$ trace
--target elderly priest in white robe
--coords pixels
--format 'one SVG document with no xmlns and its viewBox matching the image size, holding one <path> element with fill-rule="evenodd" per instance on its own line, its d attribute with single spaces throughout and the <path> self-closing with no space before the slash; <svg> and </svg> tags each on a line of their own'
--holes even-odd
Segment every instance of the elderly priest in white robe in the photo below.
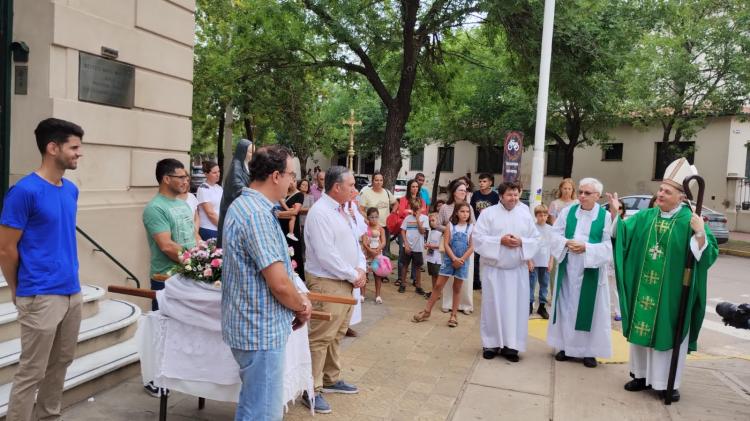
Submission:
<svg viewBox="0 0 750 421">
<path fill-rule="evenodd" d="M 609 358 L 612 352 L 611 339 L 610 307 L 607 266 L 612 259 L 612 245 L 610 237 L 611 215 L 597 203 L 602 194 L 603 184 L 594 178 L 584 178 L 579 182 L 578 195 L 579 204 L 567 207 L 561 212 L 552 229 L 551 246 L 552 254 L 559 263 L 554 291 L 554 305 L 548 329 L 547 342 L 558 351 L 554 358 L 558 361 L 565 361 L 574 358 L 581 358 L 584 366 L 592 368 L 597 366 L 596 357 Z"/>
<path fill-rule="evenodd" d="M 472 236 L 476 251 L 480 254 L 480 265 L 482 284 L 482 303 L 480 329 L 483 347 L 483 358 L 492 359 L 498 353 L 513 363 L 519 361 L 519 351 L 525 351 L 528 329 L 529 270 L 526 262 L 535 255 L 539 246 L 540 237 L 528 207 L 519 201 L 521 189 L 518 183 L 503 183 L 498 188 L 501 198 L 500 203 L 485 209 L 480 215 Z"/>
</svg>

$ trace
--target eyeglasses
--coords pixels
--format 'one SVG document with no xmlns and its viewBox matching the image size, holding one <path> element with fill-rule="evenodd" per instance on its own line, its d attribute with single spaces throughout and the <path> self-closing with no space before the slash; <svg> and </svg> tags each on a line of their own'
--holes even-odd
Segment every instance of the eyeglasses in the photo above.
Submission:
<svg viewBox="0 0 750 421">
<path fill-rule="evenodd" d="M 377 215 L 372 215 L 367 217 L 369 218 L 367 219 L 374 220 L 375 220 L 379 218 L 379 216 Z"/>
<path fill-rule="evenodd" d="M 599 192 L 594 191 L 590 191 L 578 190 L 578 194 L 580 195 L 589 196 L 597 193 Z"/>
<path fill-rule="evenodd" d="M 293 171 L 283 171 L 279 173 L 283 175 L 289 175 L 291 177 L 296 177 L 296 173 Z"/>
<path fill-rule="evenodd" d="M 468 191 L 465 189 L 457 189 L 456 192 L 464 192 L 464 193 Z"/>
<path fill-rule="evenodd" d="M 182 175 L 168 174 L 167 176 L 174 178 L 177 178 L 181 180 L 182 181 L 190 177 L 187 175 Z"/>
</svg>

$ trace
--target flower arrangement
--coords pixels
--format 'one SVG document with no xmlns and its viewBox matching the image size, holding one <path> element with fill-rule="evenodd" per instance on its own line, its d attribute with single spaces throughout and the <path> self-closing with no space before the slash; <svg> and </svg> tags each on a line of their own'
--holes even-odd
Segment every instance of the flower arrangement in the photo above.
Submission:
<svg viewBox="0 0 750 421">
<path fill-rule="evenodd" d="M 197 246 L 187 250 L 183 250 L 179 257 L 181 263 L 175 266 L 171 272 L 181 274 L 186 277 L 197 281 L 212 284 L 216 287 L 221 287 L 220 283 L 223 259 L 223 253 L 222 249 L 217 247 L 215 239 L 210 239 L 205 242 L 201 241 Z"/>
</svg>

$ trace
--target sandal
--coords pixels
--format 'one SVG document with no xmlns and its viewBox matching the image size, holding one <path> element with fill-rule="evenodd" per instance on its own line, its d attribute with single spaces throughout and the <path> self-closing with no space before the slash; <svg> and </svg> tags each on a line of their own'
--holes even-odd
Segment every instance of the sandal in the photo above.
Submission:
<svg viewBox="0 0 750 421">
<path fill-rule="evenodd" d="M 416 323 L 427 321 L 429 318 L 431 313 L 423 310 L 413 316 L 412 321 Z"/>
<path fill-rule="evenodd" d="M 455 317 L 451 317 L 448 322 L 448 326 L 452 328 L 456 327 L 458 326 L 458 322 L 456 318 Z"/>
<path fill-rule="evenodd" d="M 394 286 L 401 286 L 401 282 L 400 280 L 396 280 L 394 283 Z"/>
</svg>

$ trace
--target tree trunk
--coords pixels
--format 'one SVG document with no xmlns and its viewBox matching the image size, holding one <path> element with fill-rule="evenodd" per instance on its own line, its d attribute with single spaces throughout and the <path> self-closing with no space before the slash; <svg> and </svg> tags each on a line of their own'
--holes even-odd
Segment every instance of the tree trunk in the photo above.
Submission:
<svg viewBox="0 0 750 421">
<path fill-rule="evenodd" d="M 571 141 L 569 141 L 563 149 L 564 150 L 565 162 L 563 170 L 563 178 L 572 178 L 572 172 L 574 160 L 574 153 L 576 148 L 576 144 Z"/>
<path fill-rule="evenodd" d="M 436 205 L 437 199 L 439 192 L 439 182 L 443 164 L 447 156 L 447 149 L 443 148 L 438 148 L 438 159 L 435 171 L 435 178 L 433 182 L 432 193 L 432 200 L 433 210 L 436 210 Z"/>
<path fill-rule="evenodd" d="M 243 123 L 246 135 L 248 140 L 252 142 L 254 142 L 254 135 L 252 127 L 252 120 L 250 116 L 249 115 L 245 115 L 243 119 Z"/>
<path fill-rule="evenodd" d="M 223 143 L 224 156 L 230 158 L 225 160 L 222 167 L 222 174 L 228 174 L 231 164 L 233 153 L 233 141 L 233 132 L 232 128 L 233 124 L 233 106 L 231 102 L 229 102 L 226 107 L 224 115 L 224 145 Z"/>
<path fill-rule="evenodd" d="M 388 108 L 385 136 L 385 141 L 383 145 L 381 157 L 381 172 L 384 177 L 384 187 L 390 190 L 392 190 L 402 165 L 401 148 L 401 141 L 405 132 L 406 119 L 408 118 L 408 110 L 405 114 L 400 107 L 393 106 Z"/>
<path fill-rule="evenodd" d="M 298 173 L 297 180 L 301 180 L 306 178 L 306 170 L 307 172 L 306 164 L 309 157 L 308 154 L 304 153 L 306 154 L 298 154 L 297 157 L 299 159 L 300 167 L 300 173 L 299 175 Z"/>
<path fill-rule="evenodd" d="M 223 164 L 224 162 L 223 138 L 224 134 L 224 127 L 225 121 L 223 113 L 219 119 L 218 132 L 216 140 L 217 152 L 217 162 L 220 168 L 224 168 Z"/>
</svg>

